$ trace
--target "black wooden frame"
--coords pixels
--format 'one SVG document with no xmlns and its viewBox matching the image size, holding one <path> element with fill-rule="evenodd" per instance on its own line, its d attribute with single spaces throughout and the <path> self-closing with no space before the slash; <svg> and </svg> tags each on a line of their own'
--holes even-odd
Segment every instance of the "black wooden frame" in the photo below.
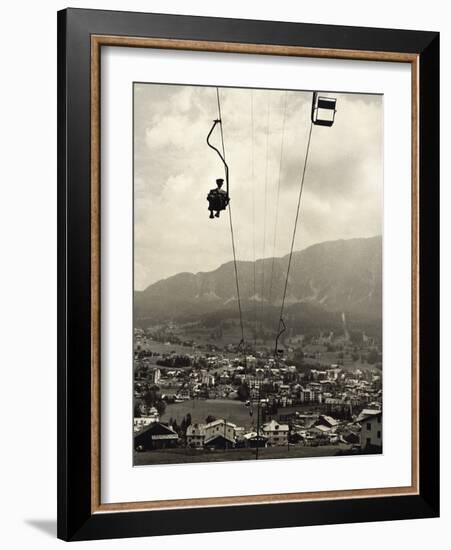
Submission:
<svg viewBox="0 0 451 550">
<path fill-rule="evenodd" d="M 439 185 L 439 34 L 430 32 L 349 27 L 92 10 L 70 9 L 58 12 L 58 538 L 75 540 L 280 527 L 432 517 L 439 515 Z M 420 370 L 419 402 L 420 488 L 419 495 L 246 505 L 184 509 L 91 513 L 91 368 L 91 312 L 90 156 L 90 37 L 94 34 L 229 42 L 419 54 L 420 65 L 419 98 L 419 154 L 420 257 L 419 298 Z"/>
</svg>

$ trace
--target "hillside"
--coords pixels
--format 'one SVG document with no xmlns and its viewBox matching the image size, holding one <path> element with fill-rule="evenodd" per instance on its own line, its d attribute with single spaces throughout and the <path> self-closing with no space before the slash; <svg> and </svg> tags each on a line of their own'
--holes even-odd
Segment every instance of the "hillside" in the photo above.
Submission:
<svg viewBox="0 0 451 550">
<path fill-rule="evenodd" d="M 319 319 L 331 317 L 327 313 L 346 312 L 363 319 L 380 319 L 382 315 L 382 237 L 371 237 L 323 242 L 294 253 L 289 279 L 286 303 L 288 312 L 303 312 Z M 171 320 L 195 320 L 203 317 L 234 318 L 237 313 L 237 297 L 233 262 L 228 262 L 209 272 L 181 273 L 155 283 L 142 291 L 136 291 L 134 295 L 134 307 L 135 321 L 138 325 Z M 243 311 L 254 311 L 256 303 L 260 310 L 271 312 L 280 307 L 288 262 L 288 255 L 280 258 L 269 258 L 255 261 L 255 276 L 256 284 L 254 288 L 254 262 L 238 261 L 238 270 Z"/>
</svg>

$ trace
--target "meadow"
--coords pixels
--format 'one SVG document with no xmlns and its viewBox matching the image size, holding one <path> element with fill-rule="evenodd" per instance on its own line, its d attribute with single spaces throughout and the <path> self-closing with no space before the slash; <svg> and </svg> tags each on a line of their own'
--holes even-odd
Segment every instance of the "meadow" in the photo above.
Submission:
<svg viewBox="0 0 451 550">
<path fill-rule="evenodd" d="M 178 403 L 168 404 L 161 420 L 166 423 L 171 417 L 176 420 L 179 425 L 184 416 L 191 413 L 192 423 L 205 423 L 207 416 L 211 415 L 217 418 L 225 418 L 229 421 L 239 426 L 248 427 L 252 426 L 252 421 L 256 422 L 255 413 L 252 418 L 249 413 L 249 409 L 243 402 L 235 400 L 217 399 L 203 400 L 205 399 L 196 399 Z"/>
</svg>

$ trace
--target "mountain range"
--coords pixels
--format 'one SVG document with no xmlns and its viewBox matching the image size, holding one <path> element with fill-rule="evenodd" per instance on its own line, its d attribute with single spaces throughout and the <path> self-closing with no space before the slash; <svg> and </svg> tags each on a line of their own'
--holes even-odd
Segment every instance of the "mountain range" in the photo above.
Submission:
<svg viewBox="0 0 451 550">
<path fill-rule="evenodd" d="M 293 253 L 285 301 L 287 313 L 303 311 L 304 315 L 334 314 L 345 313 L 366 320 L 376 320 L 382 318 L 382 236 L 322 242 Z M 238 306 L 234 262 L 230 261 L 209 272 L 180 273 L 152 284 L 142 291 L 134 291 L 134 311 L 135 323 L 142 325 L 172 320 L 177 321 L 196 321 L 207 315 L 224 318 L 237 316 Z M 242 307 L 244 312 L 259 308 L 263 311 L 272 311 L 280 307 L 284 289 L 289 256 L 237 262 L 239 286 Z"/>
</svg>

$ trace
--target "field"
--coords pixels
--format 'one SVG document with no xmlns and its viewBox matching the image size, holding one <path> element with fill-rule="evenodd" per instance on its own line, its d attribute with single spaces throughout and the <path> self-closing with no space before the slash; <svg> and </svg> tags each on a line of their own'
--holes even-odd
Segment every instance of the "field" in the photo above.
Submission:
<svg viewBox="0 0 451 550">
<path fill-rule="evenodd" d="M 325 368 L 329 368 L 330 365 L 339 363 L 339 352 L 329 352 L 325 351 L 320 353 L 319 357 L 315 358 L 315 360 L 311 359 L 305 359 L 308 361 L 317 362 L 319 366 Z M 346 354 L 343 362 L 339 366 L 344 369 L 348 369 L 352 370 L 359 369 L 363 371 L 372 370 L 374 369 L 374 364 L 370 364 L 363 362 L 359 360 L 353 361 L 349 354 Z"/>
<path fill-rule="evenodd" d="M 145 343 L 141 343 L 141 348 L 144 350 L 150 350 L 155 353 L 163 355 L 174 353 L 182 355 L 191 355 L 195 353 L 195 350 L 190 346 L 183 346 L 179 344 L 167 344 L 162 342 L 158 342 L 154 340 Z M 159 359 L 156 356 L 155 359 Z"/>
<path fill-rule="evenodd" d="M 134 465 L 139 466 L 155 464 L 168 464 L 185 463 L 208 462 L 217 462 L 250 460 L 255 460 L 256 456 L 256 449 L 232 449 L 225 451 L 216 451 L 185 449 L 174 449 L 142 452 L 134 454 Z M 258 450 L 260 460 L 269 459 L 278 459 L 335 456 L 338 452 L 349 451 L 351 446 L 340 444 L 314 447 L 299 445 L 290 445 L 290 450 L 285 447 L 271 447 Z"/>
<path fill-rule="evenodd" d="M 192 419 L 192 423 L 205 423 L 206 416 L 211 415 L 217 418 L 225 418 L 229 421 L 239 426 L 250 427 L 252 423 L 252 418 L 249 414 L 249 409 L 243 402 L 234 400 L 217 399 L 209 400 L 196 399 L 167 405 L 164 415 L 162 417 L 162 422 L 167 422 L 171 417 L 176 420 L 179 425 L 183 417 L 190 413 Z"/>
</svg>

